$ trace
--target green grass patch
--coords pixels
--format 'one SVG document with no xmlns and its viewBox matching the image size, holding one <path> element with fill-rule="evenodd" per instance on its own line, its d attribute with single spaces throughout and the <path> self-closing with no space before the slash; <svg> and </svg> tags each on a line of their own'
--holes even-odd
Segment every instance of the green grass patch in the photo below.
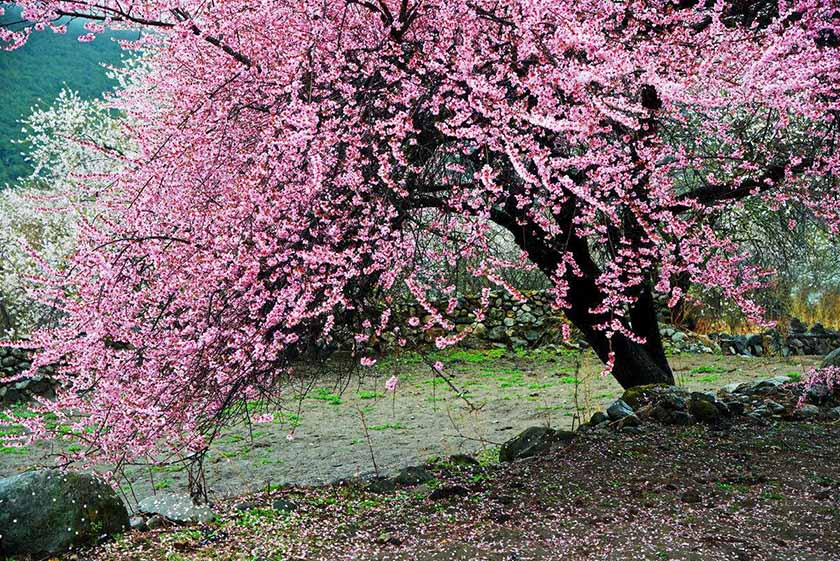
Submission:
<svg viewBox="0 0 840 561">
<path fill-rule="evenodd" d="M 559 377 L 559 382 L 562 384 L 576 385 L 581 383 L 581 380 L 575 376 L 566 375 Z"/>
<path fill-rule="evenodd" d="M 342 401 L 340 396 L 324 388 L 316 388 L 313 393 L 310 397 L 315 400 L 323 401 L 331 405 L 340 405 Z"/>
<path fill-rule="evenodd" d="M 787 372 L 785 375 L 789 378 L 790 378 L 791 382 L 798 382 L 802 381 L 802 375 L 800 372 L 792 371 L 791 372 Z"/>
<path fill-rule="evenodd" d="M 444 363 L 449 363 L 458 362 L 472 364 L 478 364 L 496 360 L 502 357 L 506 353 L 505 349 L 499 348 L 494 349 L 465 350 L 459 349 L 445 352 L 433 353 L 429 356 L 433 360 L 439 360 Z"/>
<path fill-rule="evenodd" d="M 368 390 L 360 390 L 357 394 L 360 399 L 365 400 L 377 399 L 383 397 L 385 393 Z"/>
<path fill-rule="evenodd" d="M 22 447 L 17 447 L 5 446 L 0 448 L 0 454 L 14 455 L 21 456 L 27 455 L 29 452 L 29 448 L 24 446 Z"/>
<path fill-rule="evenodd" d="M 523 387 L 527 385 L 524 379 L 524 374 L 521 372 L 517 372 L 504 376 L 498 376 L 496 377 L 499 382 L 499 387 L 502 388 L 519 387 Z"/>
<path fill-rule="evenodd" d="M 173 480 L 169 479 L 164 479 L 159 481 L 155 482 L 153 486 L 155 490 L 163 490 L 169 488 L 174 482 Z"/>
<path fill-rule="evenodd" d="M 550 383 L 531 383 L 526 387 L 530 390 L 540 390 L 548 388 L 553 387 L 554 384 Z"/>
<path fill-rule="evenodd" d="M 701 365 L 690 370 L 690 375 L 707 374 L 718 374 L 726 372 L 726 368 L 722 367 L 718 365 Z"/>
<path fill-rule="evenodd" d="M 387 423 L 383 424 L 373 425 L 369 426 L 370 430 L 382 431 L 383 430 L 402 430 L 407 428 L 406 424 L 400 423 Z"/>
<path fill-rule="evenodd" d="M 706 383 L 711 383 L 719 381 L 721 377 L 719 374 L 709 374 L 697 378 L 696 381 Z"/>
<path fill-rule="evenodd" d="M 267 508 L 253 508 L 240 513 L 236 523 L 240 526 L 248 528 L 256 528 L 265 523 L 273 522 L 278 516 L 278 512 L 273 509 Z"/>
<path fill-rule="evenodd" d="M 282 425 L 287 425 L 293 428 L 300 426 L 301 422 L 301 418 L 299 414 L 295 413 L 280 411 L 282 412 L 275 413 L 275 418 L 274 423 Z"/>
</svg>

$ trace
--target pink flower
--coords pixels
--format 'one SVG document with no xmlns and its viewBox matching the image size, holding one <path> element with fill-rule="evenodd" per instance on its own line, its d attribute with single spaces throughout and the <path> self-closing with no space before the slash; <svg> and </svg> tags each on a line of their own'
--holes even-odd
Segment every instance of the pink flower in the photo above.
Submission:
<svg viewBox="0 0 840 561">
<path fill-rule="evenodd" d="M 385 387 L 387 391 L 392 392 L 396 390 L 398 383 L 398 378 L 395 376 L 391 376 L 385 383 Z"/>
<path fill-rule="evenodd" d="M 360 361 L 361 365 L 367 367 L 371 367 L 375 365 L 377 361 L 374 359 L 370 357 L 362 357 Z"/>
<path fill-rule="evenodd" d="M 252 420 L 254 424 L 268 424 L 274 422 L 274 416 L 271 412 L 255 416 Z"/>
</svg>

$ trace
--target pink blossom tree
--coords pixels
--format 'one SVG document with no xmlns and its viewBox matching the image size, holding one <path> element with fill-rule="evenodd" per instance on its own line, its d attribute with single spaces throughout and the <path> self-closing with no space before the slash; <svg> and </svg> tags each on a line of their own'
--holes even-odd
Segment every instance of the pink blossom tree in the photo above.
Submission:
<svg viewBox="0 0 840 561">
<path fill-rule="evenodd" d="M 275 0 L 267 2 L 21 0 L 24 22 L 0 31 L 0 40 L 13 49 L 34 32 L 62 31 L 61 17 L 87 19 L 88 42 L 107 27 L 149 30 L 125 48 L 145 49 L 151 70 L 120 94 L 115 105 L 128 116 L 137 153 L 100 194 L 102 213 L 83 225 L 78 250 L 65 270 L 44 272 L 40 295 L 65 312 L 62 324 L 36 334 L 30 344 L 42 350 L 34 365 L 58 362 L 64 387 L 58 400 L 42 406 L 63 419 L 72 411 L 75 432 L 91 427 L 96 450 L 114 458 L 152 454 L 161 437 L 174 447 L 203 447 L 207 423 L 235 402 L 276 387 L 305 349 L 329 342 L 340 327 L 349 326 L 359 343 L 387 332 L 402 337 L 391 310 L 372 307 L 403 286 L 428 312 L 422 327 L 435 331 L 439 348 L 455 344 L 465 335 L 446 319 L 459 302 L 445 277 L 417 263 L 471 261 L 471 274 L 516 293 L 499 274 L 507 268 L 537 268 L 551 279 L 555 301 L 623 387 L 674 380 L 659 335 L 654 298 L 659 293 L 676 306 L 689 286 L 718 292 L 758 322 L 763 313 L 750 296 L 770 279 L 716 224 L 715 217 L 750 201 L 778 214 L 805 209 L 837 232 L 840 204 L 837 155 L 840 16 L 832 0 L 751 1 L 747 2 L 555 0 Z M 491 227 L 506 229 L 522 252 L 518 259 L 502 259 L 487 250 Z M 432 234 L 441 241 L 421 256 L 420 234 Z M 38 419 L 28 419 L 34 437 L 46 434 Z"/>
</svg>

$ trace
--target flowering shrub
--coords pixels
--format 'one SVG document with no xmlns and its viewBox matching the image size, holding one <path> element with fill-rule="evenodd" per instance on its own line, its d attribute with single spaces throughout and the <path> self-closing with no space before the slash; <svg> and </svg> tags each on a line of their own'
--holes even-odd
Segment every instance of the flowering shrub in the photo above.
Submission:
<svg viewBox="0 0 840 561">
<path fill-rule="evenodd" d="M 42 276 L 45 268 L 60 269 L 74 249 L 78 221 L 84 213 L 91 214 L 90 207 L 104 185 L 100 175 L 118 168 L 119 152 L 125 149 L 125 140 L 116 120 L 101 103 L 82 100 L 77 94 L 64 90 L 49 108 L 35 108 L 31 115 L 22 122 L 25 138 L 20 142 L 26 149 L 26 159 L 33 167 L 32 175 L 0 192 L 0 304 L 2 308 L 0 330 L 7 339 L 25 337 L 38 325 L 50 319 L 53 308 L 50 301 L 40 303 L 29 295 L 30 281 Z"/>
<path fill-rule="evenodd" d="M 834 392 L 836 388 L 840 388 L 840 367 L 836 366 L 826 366 L 819 368 L 813 368 L 808 371 L 805 376 L 805 383 L 803 392 L 798 402 L 799 407 L 804 404 L 808 396 L 808 391 L 816 386 L 825 386 L 830 394 Z"/>
<path fill-rule="evenodd" d="M 0 39 L 14 49 L 36 28 L 48 32 L 65 14 L 92 20 L 91 40 L 102 26 L 153 29 L 125 48 L 152 48 L 149 73 L 124 89 L 115 104 L 129 120 L 136 154 L 111 178 L 108 218 L 84 224 L 78 248 L 67 267 L 45 279 L 41 296 L 57 302 L 66 318 L 60 326 L 36 332 L 32 344 L 43 349 L 33 365 L 61 362 L 62 395 L 41 408 L 92 442 L 90 452 L 117 461 L 155 454 L 161 441 L 173 449 L 202 449 L 214 423 L 230 404 L 275 387 L 308 347 L 329 344 L 339 327 L 350 326 L 360 344 L 388 333 L 401 336 L 389 308 L 373 313 L 372 300 L 402 284 L 426 312 L 421 324 L 443 349 L 469 334 L 447 318 L 460 305 L 454 287 L 427 262 L 470 263 L 465 272 L 518 294 L 501 273 L 507 269 L 537 268 L 550 278 L 556 302 L 623 386 L 673 381 L 657 327 L 654 292 L 678 303 L 687 284 L 716 291 L 758 323 L 763 312 L 750 296 L 768 282 L 768 272 L 750 265 L 738 243 L 715 217 L 749 200 L 784 216 L 792 205 L 806 209 L 837 234 L 840 197 L 837 184 L 838 18 L 832 2 L 815 0 L 755 3 L 575 0 L 430 0 L 222 2 L 97 2 L 20 0 L 28 25 L 0 32 Z M 488 251 L 491 223 L 510 232 L 520 255 L 504 259 Z M 47 426 L 37 417 L 25 420 L 33 438 L 48 436 Z M 429 248 L 418 242 L 420 229 L 440 241 Z M 488 304 L 487 295 L 474 316 L 479 323 Z"/>
</svg>

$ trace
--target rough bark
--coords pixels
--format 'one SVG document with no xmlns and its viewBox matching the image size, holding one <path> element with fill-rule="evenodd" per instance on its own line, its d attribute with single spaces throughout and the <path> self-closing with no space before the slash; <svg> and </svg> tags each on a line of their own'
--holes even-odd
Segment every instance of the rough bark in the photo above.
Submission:
<svg viewBox="0 0 840 561">
<path fill-rule="evenodd" d="M 666 357 L 660 335 L 654 300 L 649 286 L 645 285 L 635 304 L 630 310 L 628 327 L 635 334 L 645 338 L 645 344 L 638 343 L 621 334 L 615 334 L 611 339 L 594 327 L 608 320 L 607 315 L 590 312 L 602 302 L 602 295 L 595 281 L 599 273 L 597 265 L 591 257 L 586 240 L 570 234 L 564 249 L 573 253 L 582 275 L 567 274 L 565 279 L 569 286 L 567 299 L 571 306 L 563 311 L 568 319 L 582 334 L 602 361 L 607 363 L 610 353 L 614 353 L 614 366 L 612 374 L 624 388 L 656 383 L 674 384 L 674 378 Z M 511 232 L 517 244 L 546 275 L 553 276 L 561 259 L 561 251 L 545 242 L 545 238 L 534 225 L 521 217 L 515 219 L 508 213 L 500 211 L 493 214 L 493 220 Z"/>
</svg>

